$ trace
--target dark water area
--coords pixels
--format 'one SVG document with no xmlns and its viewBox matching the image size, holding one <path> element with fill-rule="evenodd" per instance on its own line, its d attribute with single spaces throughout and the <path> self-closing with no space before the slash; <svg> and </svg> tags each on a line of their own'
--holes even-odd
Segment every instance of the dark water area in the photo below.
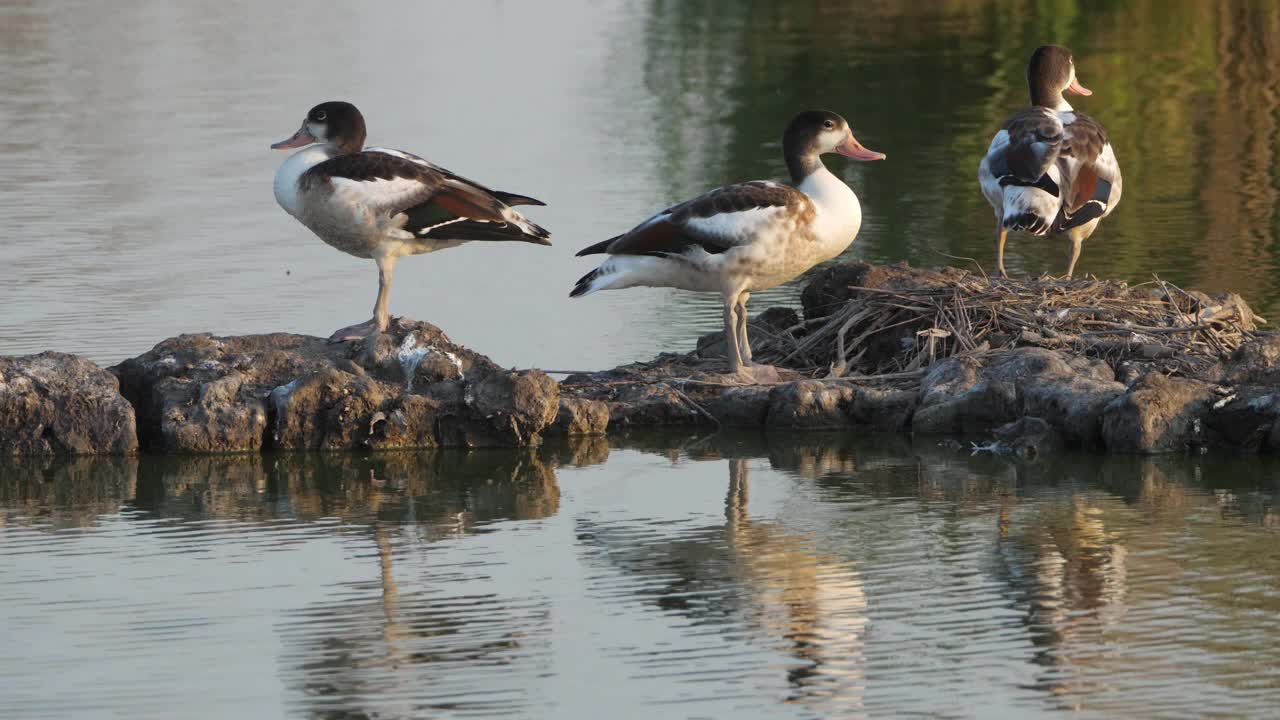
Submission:
<svg viewBox="0 0 1280 720">
<path fill-rule="evenodd" d="M 967 452 L 935 439 L 776 434 L 596 439 L 529 450 L 11 461 L 0 467 L 0 603 L 5 617 L 0 672 L 4 714 L 23 718 L 116 716 L 289 717 L 664 717 L 1033 716 L 1069 709 L 1100 716 L 1266 716 L 1280 703 L 1280 469 L 1275 461 L 1212 455 L 1144 459 L 1067 455 L 1029 464 Z"/>
<path fill-rule="evenodd" d="M 1280 703 L 1280 467 L 1273 458 L 1227 455 L 1115 458 L 1068 454 L 1028 464 L 940 445 L 938 440 L 844 435 L 690 437 L 681 433 L 551 445 L 534 451 L 3 461 L 0 487 L 0 717 L 682 717 L 1035 716 L 1073 710 L 1089 716 L 1274 716 Z M 554 247 L 464 247 L 401 263 L 391 310 L 441 325 L 452 337 L 508 366 L 593 370 L 692 346 L 698 334 L 721 324 L 717 299 L 646 288 L 569 301 L 564 295 L 588 266 L 574 251 L 624 230 L 656 209 L 722 183 L 783 176 L 779 131 L 794 111 L 817 106 L 844 113 L 865 145 L 888 154 L 885 163 L 828 162 L 861 197 L 865 224 L 845 259 L 993 267 L 993 218 L 976 185 L 976 166 L 1003 118 L 1026 102 L 1024 62 L 1045 41 L 1071 45 L 1090 96 L 1075 104 L 1105 124 L 1125 174 L 1125 198 L 1085 247 L 1078 271 L 1139 284 L 1157 276 L 1191 289 L 1237 291 L 1270 320 L 1280 308 L 1280 4 L 1258 0 L 946 0 L 942 2 L 507 2 L 268 5 L 238 0 L 203 6 L 15 0 L 0 5 L 0 216 L 6 260 L 0 271 L 0 355 L 60 349 L 112 364 L 179 333 L 328 332 L 367 317 L 376 285 L 373 265 L 329 249 L 276 206 L 270 184 L 283 155 L 269 151 L 316 101 L 348 98 L 366 111 L 372 143 L 413 151 L 480 181 L 547 201 L 529 215 L 554 232 Z M 1061 273 L 1066 243 L 1013 237 L 1005 258 L 1012 274 Z M 753 310 L 795 302 L 805 278 L 752 298 Z"/>
</svg>

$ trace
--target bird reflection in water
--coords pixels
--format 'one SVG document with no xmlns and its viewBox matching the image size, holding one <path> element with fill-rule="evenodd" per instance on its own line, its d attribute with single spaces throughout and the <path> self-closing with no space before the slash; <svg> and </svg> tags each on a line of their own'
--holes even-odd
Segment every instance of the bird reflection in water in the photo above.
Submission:
<svg viewBox="0 0 1280 720">
<path fill-rule="evenodd" d="M 709 643 L 704 647 L 630 647 L 627 652 L 647 671 L 661 672 L 693 682 L 713 674 L 745 687 L 757 679 L 767 684 L 782 671 L 789 690 L 785 701 L 825 713 L 859 712 L 865 685 L 864 649 L 867 627 L 867 604 L 861 577 L 851 564 L 821 551 L 816 538 L 791 530 L 778 521 L 754 518 L 747 507 L 750 495 L 749 460 L 741 458 L 728 459 L 729 480 L 723 524 L 686 526 L 639 521 L 609 521 L 593 518 L 578 520 L 578 536 L 591 562 L 607 565 L 599 571 L 603 581 L 621 570 L 627 583 L 605 589 L 624 603 L 634 603 L 638 595 L 644 608 L 681 616 L 702 630 L 684 639 L 694 644 Z M 745 655 L 713 660 L 714 668 L 701 665 L 696 658 L 707 653 L 718 656 L 729 643 L 745 642 L 752 648 L 782 656 L 765 667 Z"/>
<path fill-rule="evenodd" d="M 1106 663 L 1107 636 L 1121 621 L 1128 587 L 1127 548 L 1107 526 L 1106 499 L 1077 491 L 1055 503 L 1038 502 L 1027 506 L 1037 517 L 1014 519 L 1016 501 L 1010 495 L 1001 500 L 998 523 L 999 533 L 994 549 L 998 560 L 997 574 L 1006 582 L 1013 597 L 1024 613 L 1023 620 L 1035 648 L 1034 661 L 1043 668 L 1038 685 L 1055 696 L 1074 697 L 1092 694 L 1104 680 L 1095 672 L 1095 665 Z"/>
<path fill-rule="evenodd" d="M 307 706 L 317 715 L 415 715 L 428 709 L 518 710 L 525 680 L 519 672 L 548 647 L 551 628 L 551 600 L 538 588 L 498 583 L 491 564 L 475 554 L 453 557 L 455 548 L 481 549 L 493 523 L 547 519 L 559 510 L 560 493 L 553 465 L 535 452 L 409 454 L 366 468 L 361 479 L 342 481 L 343 495 L 359 494 L 354 532 L 370 532 L 379 565 L 376 581 L 365 579 L 346 584 L 339 599 L 309 605 L 278 628 L 286 643 L 285 674 L 302 692 Z M 449 665 L 497 674 L 484 682 L 467 682 L 467 672 L 446 672 Z M 424 703 L 423 698 L 441 698 L 438 703 Z"/>
</svg>

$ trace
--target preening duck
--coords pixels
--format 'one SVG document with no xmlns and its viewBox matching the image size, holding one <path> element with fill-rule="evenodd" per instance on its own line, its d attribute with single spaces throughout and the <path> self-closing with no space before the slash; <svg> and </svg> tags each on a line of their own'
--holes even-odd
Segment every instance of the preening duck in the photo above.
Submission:
<svg viewBox="0 0 1280 720">
<path fill-rule="evenodd" d="M 1121 198 L 1122 182 L 1119 164 L 1102 125 L 1089 116 L 1075 111 L 1063 96 L 1064 91 L 1086 96 L 1093 94 L 1078 81 L 1072 53 L 1065 47 L 1050 45 L 1039 47 L 1032 55 L 1027 71 L 1032 106 L 1013 115 L 995 136 L 979 168 L 980 187 L 996 213 L 997 274 L 1006 277 L 1003 259 L 1005 243 L 1009 230 L 1024 230 L 1040 236 L 1052 233 L 1066 235 L 1071 244 L 1066 277 L 1071 278 L 1084 241 L 1093 233 L 1101 219 L 1112 212 Z"/>
<path fill-rule="evenodd" d="M 275 176 L 274 193 L 279 205 L 328 244 L 355 257 L 374 259 L 379 271 L 379 288 L 372 320 L 338 330 L 329 339 L 335 342 L 360 338 L 387 331 L 390 318 L 389 300 L 394 270 L 400 257 L 432 252 L 473 241 L 518 241 L 550 246 L 548 231 L 525 218 L 510 206 L 544 204 L 526 196 L 492 190 L 410 153 L 384 148 L 364 148 L 366 129 L 364 118 L 354 105 L 344 102 L 324 102 L 309 110 L 299 130 L 291 138 L 271 145 L 273 149 L 303 148 L 285 160 Z"/>
<path fill-rule="evenodd" d="M 570 295 L 574 298 L 598 291 L 650 285 L 721 294 L 724 302 L 723 319 L 730 372 L 750 380 L 752 360 L 747 334 L 746 303 L 751 292 L 775 287 L 848 249 L 859 231 L 862 217 L 860 204 L 852 189 L 828 170 L 819 157 L 832 151 L 860 161 L 882 160 L 886 155 L 867 149 L 856 140 L 844 117 L 823 110 L 798 113 L 783 133 L 783 150 L 792 185 L 769 181 L 755 181 L 721 187 L 663 210 L 625 233 L 583 249 L 576 255 L 608 254 L 609 258 L 578 280 Z"/>
</svg>

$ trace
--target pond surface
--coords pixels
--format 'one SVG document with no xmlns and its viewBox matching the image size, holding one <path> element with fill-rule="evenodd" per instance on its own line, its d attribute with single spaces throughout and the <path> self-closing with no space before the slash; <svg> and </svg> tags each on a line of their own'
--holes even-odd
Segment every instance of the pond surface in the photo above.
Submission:
<svg viewBox="0 0 1280 720">
<path fill-rule="evenodd" d="M 1280 466 L 1259 457 L 1061 458 L 1032 466 L 898 438 L 672 436 L 505 452 L 32 461 L 0 468 L 0 717 L 266 717 L 812 717 L 934 715 L 1028 717 L 1066 709 L 1111 716 L 1266 715 L 1280 705 Z M 377 283 L 373 266 L 327 247 L 275 206 L 270 183 L 283 154 L 268 151 L 319 100 L 350 99 L 367 113 L 372 143 L 410 150 L 494 186 L 546 200 L 529 215 L 553 231 L 555 246 L 474 245 L 401 263 L 392 311 L 432 322 L 506 366 L 594 370 L 692 345 L 721 321 L 716 298 L 645 288 L 570 301 L 566 292 L 591 263 L 572 255 L 672 202 L 726 182 L 782 176 L 779 131 L 796 110 L 821 106 L 847 115 L 865 145 L 889 154 L 885 163 L 828 162 L 862 197 L 865 225 L 846 259 L 993 267 L 992 216 L 976 185 L 976 167 L 994 131 L 1025 100 L 1024 61 L 1040 42 L 1070 44 L 1092 95 L 1076 104 L 1105 123 L 1125 171 L 1125 199 L 1086 246 L 1079 270 L 1101 277 L 1239 292 L 1266 317 L 1280 311 L 1280 3 L 1136 0 L 948 0 L 944 2 L 387 2 L 363 8 L 320 0 L 296 7 L 236 0 L 212 4 L 11 0 L 0 6 L 0 216 L 6 260 L 0 272 L 0 355 L 64 349 L 109 365 L 184 331 L 324 333 L 368 317 Z M 1005 257 L 1015 274 L 1060 273 L 1066 245 L 1015 237 Z M 753 296 L 753 310 L 795 302 L 803 281 Z"/>
<path fill-rule="evenodd" d="M 1026 465 L 919 440 L 777 435 L 666 439 L 593 440 L 529 451 L 447 452 L 69 460 L 7 464 L 0 468 L 0 607 L 4 608 L 0 681 L 4 712 L 16 717 L 172 717 L 175 707 L 186 717 L 750 717 L 945 716 L 1030 717 L 1066 709 L 1119 717 L 1266 715 L 1280 702 L 1280 464 L 1220 456 L 1108 459 L 1071 455 Z"/>
</svg>

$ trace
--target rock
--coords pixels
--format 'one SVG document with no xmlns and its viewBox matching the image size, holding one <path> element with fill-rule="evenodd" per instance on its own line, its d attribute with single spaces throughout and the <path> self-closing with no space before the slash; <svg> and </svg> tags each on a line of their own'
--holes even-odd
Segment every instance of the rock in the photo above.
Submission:
<svg viewBox="0 0 1280 720">
<path fill-rule="evenodd" d="M 1226 365 L 1222 379 L 1223 383 L 1232 384 L 1268 385 L 1273 386 L 1280 385 L 1280 334 L 1272 334 L 1257 337 L 1241 345 L 1234 353 Z"/>
<path fill-rule="evenodd" d="M 657 384 L 634 384 L 620 387 L 607 402 L 610 414 L 610 427 L 653 427 L 715 425 L 715 421 L 702 412 L 690 401 L 673 387 L 659 381 Z"/>
<path fill-rule="evenodd" d="M 1039 348 L 1016 348 L 990 356 L 985 361 L 974 357 L 953 358 L 936 364 L 922 381 L 920 403 L 912 419 L 913 430 L 920 432 L 984 432 L 1027 415 L 1039 417 L 1062 432 L 1067 442 L 1089 448 L 1100 443 L 1101 419 L 1104 408 L 1124 391 L 1124 386 L 1115 381 L 1108 365 L 1085 357 L 1069 357 L 1060 352 Z"/>
<path fill-rule="evenodd" d="M 606 432 L 609 421 L 609 409 L 606 403 L 594 400 L 561 396 L 558 410 L 554 424 L 548 429 L 548 433 L 560 435 L 602 435 Z"/>
<path fill-rule="evenodd" d="M 1255 451 L 1268 447 L 1278 450 L 1269 440 L 1280 414 L 1280 389 L 1275 386 L 1243 386 L 1228 390 L 1224 388 L 1214 398 L 1204 420 L 1204 425 L 1211 440 L 1215 443 Z"/>
<path fill-rule="evenodd" d="M 764 426 L 769 412 L 773 388 L 769 386 L 741 386 L 727 389 L 708 401 L 704 407 L 725 427 L 744 427 L 759 428 Z"/>
<path fill-rule="evenodd" d="M 134 409 L 121 394 L 117 378 L 88 360 L 65 353 L 45 352 L 37 355 L 0 357 L 0 455 L 94 454 L 125 454 L 135 452 L 138 447 Z"/>
<path fill-rule="evenodd" d="M 1063 445 L 1063 438 L 1059 431 L 1041 418 L 1028 416 L 996 428 L 993 433 L 996 439 L 996 448 L 999 452 L 1016 456 L 1026 459 L 1032 459 L 1060 451 Z"/>
<path fill-rule="evenodd" d="M 860 386 L 855 386 L 852 405 L 848 407 L 850 423 L 855 427 L 863 427 L 886 432 L 897 432 L 906 430 L 910 427 L 919 395 L 917 390 L 906 390 Z"/>
<path fill-rule="evenodd" d="M 230 452 L 234 451 L 467 446 L 513 446 L 534 444 L 554 419 L 559 403 L 558 386 L 541 371 L 515 372 L 503 370 L 486 358 L 451 342 L 437 326 L 399 318 L 386 334 L 362 342 L 331 344 L 320 338 L 288 334 L 217 337 L 208 334 L 184 335 L 161 342 L 152 350 L 111 369 L 120 379 L 121 390 L 137 410 L 142 447 L 173 452 Z"/>
<path fill-rule="evenodd" d="M 801 429 L 829 429 L 849 426 L 849 408 L 854 398 L 854 388 L 844 383 L 826 383 L 816 380 L 802 380 L 780 386 L 771 394 L 766 422 L 770 428 Z"/>
<path fill-rule="evenodd" d="M 463 404 L 471 411 L 453 416 L 462 421 L 456 426 L 467 440 L 461 444 L 471 447 L 499 445 L 521 445 L 536 444 L 539 434 L 555 421 L 559 407 L 559 385 L 542 371 L 522 371 L 501 371 L 489 374 L 469 387 Z"/>
<path fill-rule="evenodd" d="M 880 431 L 900 431 L 908 428 L 918 395 L 915 391 L 878 388 L 837 381 L 803 380 L 779 386 L 770 395 L 766 423 L 771 428 L 810 429 L 864 428 Z"/>
<path fill-rule="evenodd" d="M 1155 373 L 1147 375 L 1123 395 L 1114 399 L 1105 409 L 1103 419 L 1103 436 L 1106 447 L 1115 452 L 1154 453 L 1178 451 L 1203 444 L 1205 437 L 1203 419 L 1215 399 L 1212 385 L 1198 380 L 1168 377 Z"/>
</svg>

